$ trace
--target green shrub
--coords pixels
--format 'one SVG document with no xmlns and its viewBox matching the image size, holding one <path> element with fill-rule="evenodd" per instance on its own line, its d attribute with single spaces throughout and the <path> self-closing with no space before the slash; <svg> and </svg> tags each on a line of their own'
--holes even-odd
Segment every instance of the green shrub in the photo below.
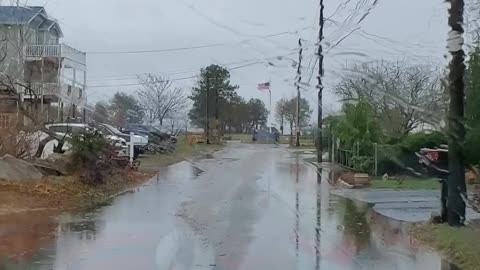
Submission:
<svg viewBox="0 0 480 270">
<path fill-rule="evenodd" d="M 446 144 L 447 142 L 445 135 L 439 132 L 432 132 L 430 133 L 421 132 L 417 133 L 413 133 L 406 136 L 403 140 L 396 144 L 390 145 L 380 145 L 378 149 L 378 174 L 382 175 L 386 173 L 390 175 L 401 174 L 410 174 L 412 169 L 417 172 L 421 171 L 421 168 L 418 162 L 418 159 L 414 153 L 417 152 L 422 148 L 433 148 L 438 147 L 442 144 Z"/>
<path fill-rule="evenodd" d="M 367 156 L 356 156 L 352 158 L 353 167 L 355 171 L 360 172 L 366 173 L 370 173 L 373 171 L 374 161 L 373 157 Z"/>
<path fill-rule="evenodd" d="M 404 138 L 400 145 L 405 152 L 410 153 L 414 153 L 418 151 L 422 148 L 433 148 L 438 147 L 442 144 L 447 144 L 447 138 L 443 133 L 434 131 L 435 132 L 428 133 L 422 132 L 409 134 L 408 136 Z"/>
<path fill-rule="evenodd" d="M 468 164 L 477 165 L 480 163 L 480 129 L 469 129 L 466 134 L 465 141 L 465 159 Z"/>
<path fill-rule="evenodd" d="M 106 175 L 110 173 L 112 168 L 111 163 L 111 159 L 114 153 L 114 152 L 111 146 L 99 131 L 91 131 L 87 130 L 85 132 L 74 134 L 70 142 L 72 146 L 69 164 L 69 170 L 73 173 L 80 172 L 80 178 L 83 183 L 90 185 L 97 185 L 103 183 Z"/>
</svg>

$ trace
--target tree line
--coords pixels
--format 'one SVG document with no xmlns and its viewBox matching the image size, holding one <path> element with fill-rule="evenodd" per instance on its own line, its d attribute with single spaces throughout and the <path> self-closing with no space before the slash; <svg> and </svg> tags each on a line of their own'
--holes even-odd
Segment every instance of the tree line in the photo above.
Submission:
<svg viewBox="0 0 480 270">
<path fill-rule="evenodd" d="M 167 124 L 173 125 L 175 121 L 183 116 L 188 105 L 187 100 L 187 96 L 184 89 L 174 86 L 172 82 L 168 79 L 150 74 L 146 74 L 143 76 L 139 76 L 138 80 L 140 86 L 134 95 L 121 92 L 116 92 L 108 102 L 102 101 L 96 103 L 93 109 L 92 117 L 93 121 L 103 123 L 109 123 L 120 127 L 129 124 L 139 124 L 143 123 L 150 124 L 158 124 L 162 127 L 167 118 L 170 122 Z"/>
<path fill-rule="evenodd" d="M 258 128 L 267 124 L 268 116 L 269 112 L 264 103 L 261 99 L 252 98 L 247 101 L 237 93 L 239 86 L 231 83 L 230 78 L 230 73 L 226 68 L 216 65 L 211 65 L 201 70 L 200 75 L 195 85 L 192 89 L 192 94 L 188 97 L 193 101 L 193 105 L 188 115 L 193 125 L 199 127 L 206 128 L 208 121 L 218 120 L 220 129 L 228 133 L 250 133 L 253 129 Z"/>
<path fill-rule="evenodd" d="M 189 96 L 183 88 L 175 87 L 171 81 L 163 77 L 147 74 L 138 78 L 140 87 L 134 95 L 121 92 L 116 92 L 108 102 L 102 101 L 96 103 L 93 109 L 92 118 L 94 122 L 110 123 L 116 126 L 123 126 L 134 123 L 158 124 L 162 127 L 164 124 L 171 125 L 173 120 L 180 118 L 185 118 L 191 100 L 191 108 L 188 112 L 188 117 L 194 127 L 206 128 L 207 119 L 218 119 L 220 129 L 225 132 L 250 133 L 254 129 L 267 124 L 269 111 L 262 100 L 254 98 L 247 101 L 237 93 L 239 86 L 232 84 L 230 80 L 230 73 L 226 68 L 216 65 L 211 65 L 200 70 L 200 74 Z M 164 123 L 167 118 L 170 123 Z"/>
<path fill-rule="evenodd" d="M 293 135 L 294 131 L 296 128 L 297 106 L 297 97 L 293 97 L 288 99 L 284 98 L 280 99 L 276 104 L 275 111 L 275 119 L 280 126 L 281 132 L 283 135 L 285 127 L 285 124 L 289 124 L 290 130 L 290 135 Z M 300 128 L 304 128 L 309 125 L 311 115 L 313 111 L 310 107 L 308 100 L 304 98 L 300 98 L 300 112 L 299 116 Z"/>
</svg>

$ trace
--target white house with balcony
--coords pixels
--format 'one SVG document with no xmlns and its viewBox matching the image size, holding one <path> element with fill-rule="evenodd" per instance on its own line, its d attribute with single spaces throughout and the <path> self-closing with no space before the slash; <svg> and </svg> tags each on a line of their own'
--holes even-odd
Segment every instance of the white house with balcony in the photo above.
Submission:
<svg viewBox="0 0 480 270">
<path fill-rule="evenodd" d="M 10 78 L 17 80 L 26 87 L 17 89 L 17 93 L 23 93 L 22 97 L 26 104 L 32 104 L 31 109 L 38 111 L 41 115 L 45 115 L 45 121 L 62 121 L 67 117 L 73 115 L 75 111 L 81 110 L 86 104 L 86 77 L 87 73 L 86 58 L 86 53 L 61 43 L 63 36 L 61 28 L 57 21 L 49 17 L 43 7 L 29 6 L 0 6 L 0 75 L 4 73 Z M 49 119 L 47 111 L 53 103 L 58 109 L 57 119 Z M 6 77 L 0 76 L 0 92 L 2 85 L 1 80 Z M 33 92 L 25 89 L 33 89 Z"/>
</svg>

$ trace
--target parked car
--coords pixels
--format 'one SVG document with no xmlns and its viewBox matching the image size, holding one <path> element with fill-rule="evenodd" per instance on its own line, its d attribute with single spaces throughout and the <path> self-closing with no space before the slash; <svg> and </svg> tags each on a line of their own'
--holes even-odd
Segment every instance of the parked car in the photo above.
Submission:
<svg viewBox="0 0 480 270">
<path fill-rule="evenodd" d="M 175 144 L 177 140 L 175 135 L 169 134 L 166 132 L 161 131 L 159 128 L 151 126 L 138 124 L 133 124 L 125 127 L 124 130 L 125 133 L 133 132 L 136 134 L 142 135 L 144 136 L 148 136 L 150 140 L 149 141 L 150 143 L 155 142 L 166 140 L 172 140 Z"/>
<path fill-rule="evenodd" d="M 135 124 L 133 125 L 129 125 L 125 128 L 123 128 L 123 132 L 127 133 L 132 132 L 136 134 L 148 135 L 148 143 L 146 149 L 149 153 L 156 154 L 172 153 L 175 152 L 177 140 L 176 136 L 163 132 L 158 128 L 146 125 Z"/>
<path fill-rule="evenodd" d="M 46 125 L 47 129 L 55 133 L 61 139 L 66 137 L 71 138 L 73 134 L 76 134 L 84 132 L 88 130 L 93 130 L 96 129 L 86 124 L 80 123 L 57 123 L 55 124 Z M 123 138 L 115 135 L 109 134 L 104 134 L 105 137 L 112 145 L 118 149 L 118 155 L 121 156 L 128 155 L 128 150 L 127 141 Z M 72 147 L 68 142 L 63 145 L 63 150 L 66 151 Z"/>
<path fill-rule="evenodd" d="M 107 134 L 116 136 L 125 139 L 128 145 L 130 142 L 130 134 L 126 134 L 121 132 L 121 131 L 114 127 L 108 124 L 100 123 L 94 123 L 89 126 L 93 127 L 98 130 L 104 134 Z M 132 140 L 133 138 L 132 142 L 134 146 L 134 158 L 136 159 L 140 154 L 144 154 L 148 143 L 148 136 L 137 135 L 133 135 Z"/>
</svg>

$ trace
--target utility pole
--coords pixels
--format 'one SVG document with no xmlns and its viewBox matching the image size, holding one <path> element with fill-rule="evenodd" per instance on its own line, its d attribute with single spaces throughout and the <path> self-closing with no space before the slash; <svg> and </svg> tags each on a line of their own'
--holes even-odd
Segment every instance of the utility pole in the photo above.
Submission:
<svg viewBox="0 0 480 270">
<path fill-rule="evenodd" d="M 448 189 L 447 206 L 447 218 L 449 226 L 460 226 L 464 224 L 465 218 L 466 204 L 463 197 L 466 196 L 466 189 L 464 163 L 464 150 L 463 152 L 465 134 L 464 119 L 464 87 L 465 89 L 464 80 L 465 66 L 464 62 L 463 39 L 464 30 L 462 24 L 463 24 L 464 0 L 448 0 L 450 3 L 448 24 L 450 28 L 448 43 L 448 49 L 452 57 L 449 66 L 448 85 L 450 100 L 448 119 L 448 162 L 449 172 L 447 185 Z"/>
<path fill-rule="evenodd" d="M 220 134 L 219 129 L 219 91 L 217 87 L 216 86 L 214 90 L 215 94 L 215 115 L 214 132 L 215 132 L 214 137 L 214 143 L 216 143 L 218 144 L 220 140 L 219 138 Z"/>
<path fill-rule="evenodd" d="M 296 147 L 300 147 L 300 132 L 301 134 L 300 121 L 301 102 L 301 98 L 300 85 L 302 77 L 301 76 L 301 67 L 303 56 L 302 57 L 303 50 L 301 37 L 298 41 L 299 49 L 299 59 L 297 69 L 297 80 L 296 84 L 297 88 L 297 92 L 296 123 Z"/>
<path fill-rule="evenodd" d="M 322 105 L 323 99 L 323 89 L 322 78 L 324 73 L 323 66 L 324 57 L 323 56 L 323 50 L 322 43 L 323 39 L 324 21 L 324 4 L 323 0 L 320 0 L 320 12 L 319 21 L 318 52 L 319 62 L 318 85 L 317 84 L 318 91 L 318 113 L 317 122 L 318 126 L 317 143 L 317 162 L 322 162 L 322 154 L 323 148 L 322 143 L 323 109 Z"/>
<path fill-rule="evenodd" d="M 210 144 L 210 127 L 209 110 L 209 97 L 210 85 L 208 77 L 207 76 L 206 83 L 206 130 L 207 144 Z"/>
</svg>

